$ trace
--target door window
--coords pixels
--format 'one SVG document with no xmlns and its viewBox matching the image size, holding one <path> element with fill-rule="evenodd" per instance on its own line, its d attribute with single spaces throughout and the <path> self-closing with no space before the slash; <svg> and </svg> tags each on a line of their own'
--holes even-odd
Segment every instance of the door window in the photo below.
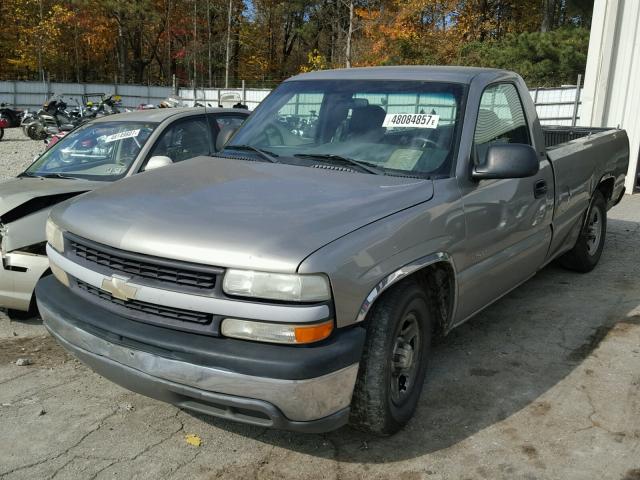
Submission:
<svg viewBox="0 0 640 480">
<path fill-rule="evenodd" d="M 216 126 L 219 132 L 226 127 L 231 127 L 235 129 L 239 128 L 247 117 L 245 116 L 223 115 L 218 115 L 214 117 Z"/>
<path fill-rule="evenodd" d="M 231 132 L 235 132 L 242 124 L 246 120 L 247 116 L 230 114 L 217 114 L 211 115 L 210 113 L 209 118 L 214 147 L 215 152 L 222 147 L 222 144 L 227 142 Z M 219 146 L 218 144 L 219 136 L 222 132 L 224 138 Z"/>
<path fill-rule="evenodd" d="M 489 146 L 499 143 L 531 144 L 528 127 L 520 98 L 516 87 L 511 84 L 497 84 L 487 88 L 482 95 L 474 137 L 474 146 L 476 162 L 483 158 Z"/>
<path fill-rule="evenodd" d="M 210 143 L 207 123 L 205 117 L 195 117 L 176 121 L 173 124 L 166 128 L 152 150 L 150 156 L 166 156 L 170 158 L 175 162 L 178 162 L 202 155 L 210 155 Z"/>
</svg>

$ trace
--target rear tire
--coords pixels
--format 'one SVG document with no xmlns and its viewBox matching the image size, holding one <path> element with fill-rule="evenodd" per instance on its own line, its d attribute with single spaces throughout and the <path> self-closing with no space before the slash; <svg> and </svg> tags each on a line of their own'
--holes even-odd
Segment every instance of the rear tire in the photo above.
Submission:
<svg viewBox="0 0 640 480">
<path fill-rule="evenodd" d="M 0 142 L 3 139 L 4 135 L 4 129 L 2 128 L 0 128 Z"/>
<path fill-rule="evenodd" d="M 568 252 L 560 258 L 561 265 L 568 269 L 584 273 L 593 270 L 599 261 L 604 247 L 607 227 L 607 218 L 606 201 L 602 193 L 597 189 L 593 196 L 591 204 L 587 213 L 587 218 L 584 226 L 573 249 Z"/>
<path fill-rule="evenodd" d="M 433 317 L 429 308 L 428 298 L 420 287 L 412 280 L 402 282 L 387 292 L 374 305 L 367 319 L 368 331 L 353 396 L 350 422 L 355 428 L 379 435 L 391 435 L 401 429 L 413 417 L 422 389 L 426 371 L 427 359 L 430 349 L 433 327 Z"/>
</svg>

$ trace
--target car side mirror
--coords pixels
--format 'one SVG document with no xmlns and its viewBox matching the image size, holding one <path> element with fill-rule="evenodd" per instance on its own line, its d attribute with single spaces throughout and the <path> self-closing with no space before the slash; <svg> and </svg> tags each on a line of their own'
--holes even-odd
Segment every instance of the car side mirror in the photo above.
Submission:
<svg viewBox="0 0 640 480">
<path fill-rule="evenodd" d="M 146 171 L 152 170 L 163 167 L 173 164 L 173 160 L 167 156 L 152 156 L 148 161 L 146 165 L 143 170 Z"/>
<path fill-rule="evenodd" d="M 498 144 L 490 146 L 487 150 L 483 163 L 474 167 L 472 174 L 472 178 L 477 180 L 486 179 L 496 179 L 525 178 L 535 175 L 539 170 L 539 162 L 536 150 L 532 146 L 523 144 Z"/>
</svg>

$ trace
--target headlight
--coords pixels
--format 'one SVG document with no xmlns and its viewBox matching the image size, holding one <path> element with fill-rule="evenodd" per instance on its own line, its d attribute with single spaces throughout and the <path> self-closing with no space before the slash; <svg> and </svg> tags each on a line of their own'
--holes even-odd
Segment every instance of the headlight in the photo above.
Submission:
<svg viewBox="0 0 640 480">
<path fill-rule="evenodd" d="M 331 293 L 328 278 L 323 275 L 311 275 L 283 274 L 230 269 L 225 274 L 223 284 L 223 291 L 230 295 L 267 299 L 301 302 L 310 302 L 325 301 L 331 299 Z"/>
<path fill-rule="evenodd" d="M 225 318 L 221 325 L 221 333 L 225 336 L 235 338 L 258 341 L 273 343 L 292 344 L 307 344 L 317 342 L 326 339 L 331 333 L 333 329 L 333 321 L 331 320 L 318 324 L 307 325 L 303 324 L 286 324 L 270 323 L 230 318 Z"/>
<path fill-rule="evenodd" d="M 64 245 L 63 232 L 49 217 L 46 223 L 46 238 L 48 242 L 54 249 L 60 253 L 63 253 L 64 249 Z"/>
</svg>

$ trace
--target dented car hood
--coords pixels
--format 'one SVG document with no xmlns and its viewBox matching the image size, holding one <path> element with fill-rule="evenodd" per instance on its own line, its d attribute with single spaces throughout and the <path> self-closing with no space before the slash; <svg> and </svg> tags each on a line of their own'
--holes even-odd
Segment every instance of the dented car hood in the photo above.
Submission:
<svg viewBox="0 0 640 480">
<path fill-rule="evenodd" d="M 67 202 L 52 211 L 52 217 L 62 228 L 82 237 L 120 249 L 161 257 L 227 267 L 259 269 L 286 272 L 295 271 L 302 260 L 319 248 L 361 227 L 402 210 L 429 200 L 433 195 L 433 181 L 425 179 L 330 171 L 317 168 L 220 158 L 214 160 L 202 157 L 124 179 Z"/>
<path fill-rule="evenodd" d="M 4 253 L 45 241 L 45 222 L 51 208 L 57 204 L 72 197 L 104 185 L 105 182 L 100 182 L 70 179 L 20 177 L 0 182 L 0 235 L 2 239 L 2 252 Z"/>
<path fill-rule="evenodd" d="M 94 182 L 81 180 L 46 178 L 19 177 L 1 182 L 0 183 L 0 218 L 12 210 L 35 198 L 44 198 L 69 193 L 86 192 L 104 184 L 104 182 Z"/>
</svg>

